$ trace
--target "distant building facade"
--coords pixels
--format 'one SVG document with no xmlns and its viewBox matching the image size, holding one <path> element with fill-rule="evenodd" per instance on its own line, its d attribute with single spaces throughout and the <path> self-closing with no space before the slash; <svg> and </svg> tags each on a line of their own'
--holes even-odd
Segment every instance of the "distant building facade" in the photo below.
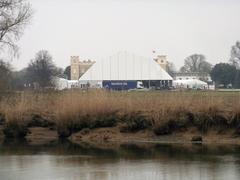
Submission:
<svg viewBox="0 0 240 180">
<path fill-rule="evenodd" d="M 165 55 L 159 55 L 155 58 L 154 59 L 166 72 L 167 68 L 168 62 L 167 60 L 167 56 Z"/>
<path fill-rule="evenodd" d="M 80 77 L 96 62 L 94 61 L 88 60 L 80 61 L 80 60 L 79 56 L 71 56 L 71 80 L 79 80 Z"/>
</svg>

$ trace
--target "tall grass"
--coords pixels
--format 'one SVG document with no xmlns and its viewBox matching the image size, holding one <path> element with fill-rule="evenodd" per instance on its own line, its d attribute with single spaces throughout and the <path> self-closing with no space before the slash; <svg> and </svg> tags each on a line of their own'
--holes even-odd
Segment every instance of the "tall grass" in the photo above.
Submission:
<svg viewBox="0 0 240 180">
<path fill-rule="evenodd" d="M 67 136 L 73 132 L 86 128 L 90 128 L 112 126 L 119 124 L 125 124 L 129 130 L 135 130 L 147 128 L 151 128 L 155 130 L 156 134 L 160 134 L 169 133 L 175 129 L 184 128 L 191 126 L 195 126 L 204 132 L 213 127 L 231 127 L 240 129 L 240 97 L 238 93 L 221 92 L 169 92 L 165 91 L 153 92 L 114 92 L 99 90 L 79 91 L 81 90 L 70 90 L 72 91 L 54 92 L 22 92 L 5 95 L 0 97 L 0 112 L 4 117 L 7 124 L 15 123 L 27 125 L 35 114 L 44 118 L 55 122 L 60 134 L 65 134 L 62 136 Z"/>
</svg>

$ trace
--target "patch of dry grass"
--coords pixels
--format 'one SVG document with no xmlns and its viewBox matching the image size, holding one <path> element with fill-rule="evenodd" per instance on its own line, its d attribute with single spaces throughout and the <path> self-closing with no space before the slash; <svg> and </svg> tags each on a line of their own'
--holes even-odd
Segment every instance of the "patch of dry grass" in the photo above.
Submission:
<svg viewBox="0 0 240 180">
<path fill-rule="evenodd" d="M 234 126 L 240 126 L 240 97 L 238 93 L 201 92 L 167 92 L 163 91 L 155 92 L 112 92 L 100 90 L 80 91 L 80 89 L 60 92 L 21 92 L 2 96 L 0 100 L 0 113 L 4 115 L 6 122 L 25 123 L 31 120 L 31 117 L 36 114 L 47 119 L 54 120 L 59 128 L 66 127 L 67 131 L 75 131 L 85 128 L 92 128 L 96 127 L 116 125 L 116 123 L 127 123 L 131 129 L 135 127 L 140 129 L 149 126 L 154 129 L 162 131 L 162 128 L 174 129 L 186 127 L 190 125 L 196 126 L 204 131 L 211 127 L 215 126 L 228 124 Z M 136 116 L 134 119 L 132 115 Z M 71 132 L 65 133 L 70 134 Z"/>
</svg>

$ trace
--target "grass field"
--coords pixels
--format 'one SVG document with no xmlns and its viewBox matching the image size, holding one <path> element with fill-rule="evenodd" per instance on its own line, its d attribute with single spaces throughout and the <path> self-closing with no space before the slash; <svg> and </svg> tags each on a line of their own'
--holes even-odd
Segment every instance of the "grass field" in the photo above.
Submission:
<svg viewBox="0 0 240 180">
<path fill-rule="evenodd" d="M 130 131 L 132 132 L 147 128 L 152 129 L 157 135 L 168 134 L 176 130 L 185 129 L 192 126 L 196 127 L 201 131 L 206 132 L 211 128 L 217 128 L 219 129 L 234 128 L 237 133 L 240 128 L 240 92 L 193 91 L 176 92 L 166 91 L 132 92 L 123 92 L 95 90 L 84 91 L 74 90 L 69 91 L 55 92 L 17 92 L 2 95 L 0 101 L 0 119 L 3 123 L 6 129 L 18 129 L 25 128 L 36 116 L 55 124 L 60 136 L 68 136 L 72 133 L 85 128 L 109 127 L 121 125 L 122 131 Z"/>
</svg>

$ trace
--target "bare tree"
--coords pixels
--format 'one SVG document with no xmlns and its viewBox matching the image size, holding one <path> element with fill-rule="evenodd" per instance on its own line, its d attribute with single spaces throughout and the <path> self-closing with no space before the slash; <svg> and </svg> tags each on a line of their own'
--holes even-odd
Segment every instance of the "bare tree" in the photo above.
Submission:
<svg viewBox="0 0 240 180">
<path fill-rule="evenodd" d="M 24 0 L 0 0 L 0 49 L 2 52 L 4 48 L 6 48 L 12 52 L 13 52 L 15 56 L 18 51 L 18 47 L 16 44 L 16 42 L 21 36 L 25 27 L 28 23 L 31 17 L 32 13 L 31 5 Z"/>
<path fill-rule="evenodd" d="M 231 56 L 230 60 L 231 64 L 232 64 L 238 69 L 240 69 L 240 43 L 238 40 L 234 46 L 232 46 L 231 52 Z"/>
<path fill-rule="evenodd" d="M 12 74 L 11 68 L 10 64 L 3 62 L 5 61 L 0 60 L 0 92 L 5 91 L 10 89 Z"/>
<path fill-rule="evenodd" d="M 191 72 L 196 73 L 210 73 L 211 69 L 212 69 L 212 65 L 206 61 L 206 59 L 204 55 L 200 54 L 194 54 L 190 56 L 185 59 L 185 61 L 184 66 L 179 70 L 182 72 L 193 73 Z"/>
<path fill-rule="evenodd" d="M 50 55 L 48 51 L 44 50 L 40 50 L 36 55 L 35 59 L 32 60 L 29 64 L 27 68 L 27 75 L 29 79 L 30 83 L 34 84 L 40 87 L 40 88 L 53 87 L 54 85 L 53 78 L 58 75 L 59 71 L 59 70 L 54 64 L 52 60 L 52 56 Z"/>
</svg>

